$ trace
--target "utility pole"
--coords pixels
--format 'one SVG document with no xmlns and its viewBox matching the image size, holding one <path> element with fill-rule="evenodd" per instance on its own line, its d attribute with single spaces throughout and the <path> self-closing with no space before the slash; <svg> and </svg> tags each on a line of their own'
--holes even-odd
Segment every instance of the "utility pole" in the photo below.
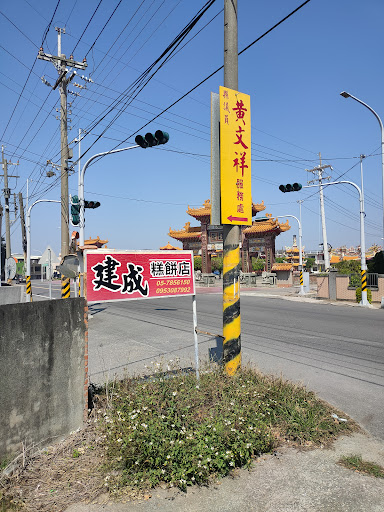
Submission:
<svg viewBox="0 0 384 512">
<path fill-rule="evenodd" d="M 9 201 L 11 194 L 10 188 L 8 186 L 8 177 L 13 177 L 17 178 L 20 176 L 8 176 L 8 165 L 18 165 L 18 163 L 13 164 L 12 162 L 8 162 L 4 157 L 4 146 L 2 146 L 2 162 L 4 182 L 4 189 L 3 189 L 5 201 L 5 217 L 6 239 L 6 259 L 11 258 L 11 249 L 10 226 L 10 214 Z"/>
<path fill-rule="evenodd" d="M 22 245 L 24 256 L 24 275 L 26 272 L 26 267 L 27 261 L 26 263 L 27 255 L 27 240 L 26 236 L 25 219 L 24 214 L 23 197 L 21 192 L 19 192 L 19 198 L 20 216 L 22 235 Z"/>
<path fill-rule="evenodd" d="M 61 139 L 60 143 L 61 153 L 61 258 L 69 254 L 69 217 L 68 184 L 68 162 L 69 156 L 68 149 L 67 126 L 67 86 L 76 75 L 76 71 L 73 71 L 69 77 L 66 76 L 69 71 L 68 67 L 84 70 L 87 66 L 86 59 L 81 62 L 75 61 L 72 54 L 68 60 L 65 55 L 61 51 L 61 35 L 65 33 L 65 28 L 55 27 L 55 29 L 58 33 L 58 55 L 56 56 L 45 53 L 41 46 L 37 58 L 48 61 L 53 63 L 58 72 L 59 76 L 55 84 L 52 87 L 54 91 L 59 86 L 60 96 L 60 125 Z"/>
<path fill-rule="evenodd" d="M 319 155 L 320 165 L 315 167 L 312 169 L 306 169 L 307 172 L 311 172 L 313 175 L 317 175 L 317 178 L 308 182 L 308 184 L 319 182 L 320 209 L 321 211 L 322 231 L 324 258 L 325 270 L 329 270 L 330 266 L 330 259 L 329 255 L 327 238 L 325 218 L 324 204 L 323 187 L 323 179 L 329 180 L 330 176 L 323 177 L 324 169 L 329 168 L 332 170 L 332 165 L 322 165 L 321 158 L 321 152 Z"/>
<path fill-rule="evenodd" d="M 1 237 L 2 231 L 2 226 L 3 208 L 0 202 L 0 288 L 2 285 L 2 244 L 2 235 Z"/>
<path fill-rule="evenodd" d="M 241 364 L 241 341 L 240 316 L 240 225 L 223 224 L 223 334 L 224 338 L 223 349 L 223 356 L 226 373 L 230 375 L 234 374 Z M 238 21 L 237 0 L 224 0 L 224 87 L 237 91 L 238 87 L 238 40 L 237 27 Z"/>
</svg>

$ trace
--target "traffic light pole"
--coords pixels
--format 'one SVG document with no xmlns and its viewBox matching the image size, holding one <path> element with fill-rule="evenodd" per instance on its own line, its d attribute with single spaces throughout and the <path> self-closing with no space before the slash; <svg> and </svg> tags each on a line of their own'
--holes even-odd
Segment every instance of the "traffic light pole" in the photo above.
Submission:
<svg viewBox="0 0 384 512">
<path fill-rule="evenodd" d="M 129 147 L 113 150 L 96 154 L 89 158 L 83 167 L 79 175 L 78 191 L 78 195 L 80 204 L 80 209 L 79 236 L 79 246 L 82 247 L 84 246 L 85 238 L 85 212 L 84 187 L 84 183 L 85 173 L 89 165 L 96 159 L 100 157 L 140 147 L 139 145 L 135 145 Z M 80 274 L 80 292 L 81 296 L 85 296 L 84 291 L 84 258 L 81 252 L 79 256 Z"/>
<path fill-rule="evenodd" d="M 303 280 L 303 271 L 302 250 L 302 226 L 301 222 L 296 216 L 292 215 L 278 215 L 277 218 L 293 218 L 298 222 L 299 230 L 299 259 L 300 281 L 300 288 L 299 295 L 305 295 Z"/>
<path fill-rule="evenodd" d="M 79 177 L 78 194 L 79 199 L 80 203 L 80 212 L 79 235 L 79 245 L 84 247 L 85 223 L 85 214 L 84 207 L 85 203 L 84 198 L 84 179 L 85 173 L 87 169 L 91 162 L 100 157 L 140 147 L 138 144 L 133 146 L 127 147 L 100 153 L 94 155 L 88 159 L 84 165 Z"/>
<path fill-rule="evenodd" d="M 61 203 L 61 201 L 57 200 L 45 199 L 41 199 L 36 201 L 27 209 L 26 220 L 26 225 L 27 247 L 27 259 L 26 263 L 27 267 L 26 277 L 27 285 L 27 300 L 28 302 L 28 295 L 30 296 L 29 301 L 32 302 L 32 295 L 31 286 L 28 286 L 28 283 L 30 283 L 31 273 L 31 242 L 30 244 L 31 236 L 31 211 L 33 207 L 37 204 L 42 202 Z M 28 292 L 28 289 L 30 289 L 30 292 Z"/>
<path fill-rule="evenodd" d="M 360 231 L 361 263 L 361 281 L 362 299 L 360 305 L 366 307 L 370 307 L 367 297 L 367 269 L 366 260 L 365 237 L 365 225 L 364 220 L 365 216 L 364 207 L 364 201 L 362 192 L 359 186 L 353 182 L 341 180 L 342 181 L 331 182 L 327 183 L 326 186 L 332 185 L 343 184 L 348 184 L 356 188 L 359 194 L 360 210 Z M 302 188 L 311 188 L 316 187 L 325 186 L 321 184 L 315 184 L 313 185 L 307 185 Z"/>
</svg>

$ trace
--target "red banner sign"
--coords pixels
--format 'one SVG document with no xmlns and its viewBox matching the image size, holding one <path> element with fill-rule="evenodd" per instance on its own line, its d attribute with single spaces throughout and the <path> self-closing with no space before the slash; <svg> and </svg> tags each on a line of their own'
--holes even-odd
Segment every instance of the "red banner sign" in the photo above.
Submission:
<svg viewBox="0 0 384 512">
<path fill-rule="evenodd" d="M 109 301 L 151 298 L 169 296 L 191 295 L 195 294 L 193 259 L 193 251 L 109 251 L 103 249 L 86 251 L 87 297 L 88 302 L 104 302 Z"/>
</svg>

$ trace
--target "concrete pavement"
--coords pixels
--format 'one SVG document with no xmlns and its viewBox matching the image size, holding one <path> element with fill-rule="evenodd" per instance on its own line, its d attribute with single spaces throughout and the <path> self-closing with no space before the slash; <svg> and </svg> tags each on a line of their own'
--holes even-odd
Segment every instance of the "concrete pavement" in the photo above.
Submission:
<svg viewBox="0 0 384 512">
<path fill-rule="evenodd" d="M 384 508 L 384 480 L 357 473 L 338 465 L 337 462 L 342 455 L 360 454 L 364 459 L 384 465 L 384 444 L 360 433 L 349 437 L 339 438 L 330 449 L 302 450 L 284 447 L 273 454 L 260 457 L 255 463 L 251 471 L 242 470 L 236 472 L 234 477 L 227 477 L 208 487 L 192 487 L 185 493 L 175 489 L 153 489 L 149 499 L 120 503 L 107 502 L 105 495 L 99 499 L 99 503 L 89 504 L 76 504 L 67 508 L 65 512 L 195 512 L 203 511 L 220 512 L 382 512 Z"/>
</svg>

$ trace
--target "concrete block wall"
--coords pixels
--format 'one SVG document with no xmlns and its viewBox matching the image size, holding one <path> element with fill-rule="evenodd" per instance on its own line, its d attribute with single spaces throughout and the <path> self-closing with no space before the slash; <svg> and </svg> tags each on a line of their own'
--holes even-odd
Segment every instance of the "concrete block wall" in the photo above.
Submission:
<svg viewBox="0 0 384 512">
<path fill-rule="evenodd" d="M 13 304 L 24 302 L 26 302 L 26 289 L 25 285 L 20 285 L 4 286 L 4 285 L 0 287 L 0 305 Z"/>
<path fill-rule="evenodd" d="M 1 393 L 0 436 L 0 460 L 20 453 L 24 444 L 27 448 L 33 446 L 42 447 L 63 438 L 72 431 L 82 427 L 87 407 L 88 375 L 86 366 L 88 362 L 86 326 L 88 321 L 85 298 L 72 299 L 40 301 L 33 303 L 12 304 L 0 306 L 0 385 Z"/>
<path fill-rule="evenodd" d="M 329 298 L 328 276 L 324 276 L 320 277 L 317 277 L 317 296 L 320 298 Z"/>
<path fill-rule="evenodd" d="M 349 288 L 349 275 L 340 275 L 340 274 L 336 276 L 336 300 L 345 300 L 353 302 L 357 301 L 356 300 L 356 292 L 355 288 Z M 317 277 L 317 296 L 320 298 L 329 298 L 329 286 L 328 275 L 323 277 Z M 384 277 L 378 277 L 378 289 L 371 289 L 372 297 L 372 302 L 376 302 L 380 303 L 383 296 L 384 298 Z"/>
<path fill-rule="evenodd" d="M 382 296 L 383 298 L 384 296 L 384 276 L 378 278 L 378 290 L 371 290 L 372 294 L 372 302 L 376 302 L 381 303 Z"/>
</svg>

